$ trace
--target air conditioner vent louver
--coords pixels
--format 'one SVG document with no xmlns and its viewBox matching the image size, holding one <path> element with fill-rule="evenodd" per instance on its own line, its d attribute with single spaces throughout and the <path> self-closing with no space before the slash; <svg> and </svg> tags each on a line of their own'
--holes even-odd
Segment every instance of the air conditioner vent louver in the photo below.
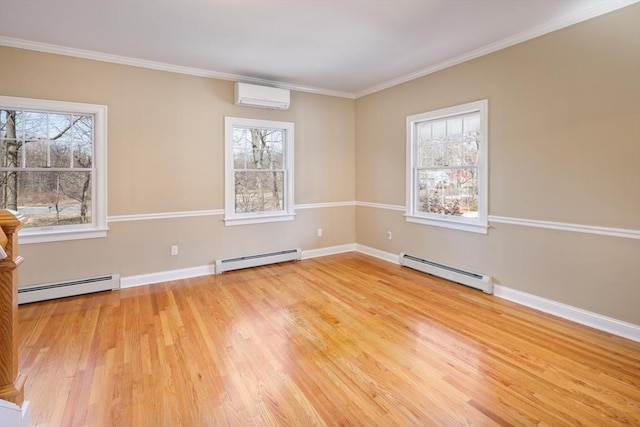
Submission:
<svg viewBox="0 0 640 427">
<path fill-rule="evenodd" d="M 284 110 L 289 108 L 290 104 L 290 91 L 285 89 L 263 86 L 237 82 L 234 87 L 234 103 L 237 105 L 262 108 Z"/>
</svg>

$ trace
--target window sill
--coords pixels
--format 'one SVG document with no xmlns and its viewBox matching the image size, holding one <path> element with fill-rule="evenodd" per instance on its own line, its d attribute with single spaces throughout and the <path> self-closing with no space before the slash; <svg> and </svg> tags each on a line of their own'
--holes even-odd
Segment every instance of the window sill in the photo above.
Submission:
<svg viewBox="0 0 640 427">
<path fill-rule="evenodd" d="M 451 219 L 442 219 L 428 218 L 406 214 L 405 215 L 406 221 L 408 222 L 432 226 L 451 229 L 482 234 L 488 234 L 488 225 L 486 222 L 482 223 L 478 221 L 474 223 L 458 221 Z"/>
<path fill-rule="evenodd" d="M 251 224 L 265 223 L 285 221 L 289 221 L 294 220 L 295 214 L 287 214 L 268 214 L 254 215 L 246 217 L 224 217 L 225 226 L 246 225 Z"/>
<path fill-rule="evenodd" d="M 89 229 L 78 229 L 56 230 L 47 231 L 43 230 L 34 230 L 24 229 L 18 232 L 19 244 L 26 244 L 52 242 L 99 238 L 103 238 L 107 236 L 108 228 L 93 228 Z"/>
</svg>

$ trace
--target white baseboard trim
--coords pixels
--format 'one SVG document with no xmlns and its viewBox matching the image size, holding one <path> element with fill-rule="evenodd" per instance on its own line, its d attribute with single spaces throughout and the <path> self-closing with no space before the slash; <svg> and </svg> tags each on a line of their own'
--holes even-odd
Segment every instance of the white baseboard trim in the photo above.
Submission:
<svg viewBox="0 0 640 427">
<path fill-rule="evenodd" d="M 195 277 L 215 274 L 215 264 L 188 268 L 138 275 L 121 277 L 120 286 L 122 288 L 128 288 L 152 284 Z"/>
<path fill-rule="evenodd" d="M 396 264 L 399 264 L 399 254 L 395 254 L 384 251 L 370 247 L 364 245 L 356 244 L 356 251 L 382 260 Z"/>
<path fill-rule="evenodd" d="M 347 244 L 346 245 L 342 245 L 302 251 L 302 259 L 308 259 L 325 256 L 343 253 L 356 251 L 356 244 Z"/>
<path fill-rule="evenodd" d="M 504 299 L 587 326 L 635 341 L 640 343 L 640 326 L 595 313 L 500 285 L 493 285 L 493 296 Z M 215 265 L 206 265 L 202 266 L 140 275 L 121 277 L 120 288 L 127 288 L 152 284 L 162 282 L 215 274 Z M 399 264 L 399 255 L 377 249 L 356 243 L 303 251 L 302 260 L 355 251 L 395 264 Z"/>
<path fill-rule="evenodd" d="M 153 284 L 163 282 L 215 274 L 215 265 L 207 265 L 181 269 L 138 275 L 123 277 L 120 280 L 120 288 L 128 288 Z M 349 244 L 345 245 L 302 251 L 302 259 L 307 259 L 324 256 L 348 252 L 355 251 L 355 244 Z"/>
<path fill-rule="evenodd" d="M 613 334 L 638 342 L 640 342 L 640 326 L 605 316 L 555 301 L 499 285 L 494 285 L 494 296 L 501 298 L 547 313 Z"/>
<path fill-rule="evenodd" d="M 609 333 L 638 342 L 640 342 L 640 326 L 595 313 L 565 304 L 530 294 L 503 286 L 494 284 L 493 289 L 493 295 L 540 311 Z M 399 255 L 362 245 L 356 244 L 356 251 L 399 265 Z"/>
<path fill-rule="evenodd" d="M 11 402 L 0 399 L 0 419 L 4 423 L 1 425 L 8 427 L 28 427 L 29 424 L 28 419 L 28 410 L 29 402 L 25 401 L 19 406 Z"/>
</svg>

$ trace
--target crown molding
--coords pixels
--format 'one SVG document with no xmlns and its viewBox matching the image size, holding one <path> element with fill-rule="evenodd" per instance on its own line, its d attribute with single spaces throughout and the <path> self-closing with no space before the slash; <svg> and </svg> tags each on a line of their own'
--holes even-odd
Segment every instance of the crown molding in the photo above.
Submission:
<svg viewBox="0 0 640 427">
<path fill-rule="evenodd" d="M 141 59 L 61 46 L 52 44 L 37 42 L 21 39 L 0 36 L 0 45 L 9 47 L 67 56 L 116 64 L 125 65 L 161 71 L 229 81 L 240 81 L 248 83 L 262 84 L 289 90 L 346 98 L 355 100 L 355 94 L 347 92 L 331 90 L 250 77 L 235 74 L 225 73 L 190 67 L 188 67 Z"/>
<path fill-rule="evenodd" d="M 10 47 L 112 63 L 208 78 L 268 85 L 289 90 L 353 99 L 357 99 L 436 72 L 532 39 L 639 2 L 640 0 L 609 0 L 595 5 L 563 18 L 504 39 L 403 76 L 391 80 L 355 93 L 306 86 L 202 69 L 97 52 L 14 38 L 0 36 L 0 45 Z"/>
<path fill-rule="evenodd" d="M 581 22 L 616 10 L 639 2 L 640 0 L 609 0 L 611 1 L 602 2 L 566 17 L 498 41 L 494 43 L 487 45 L 414 72 L 391 80 L 356 93 L 355 98 L 357 99 L 410 81 L 480 57 L 561 29 Z"/>
</svg>

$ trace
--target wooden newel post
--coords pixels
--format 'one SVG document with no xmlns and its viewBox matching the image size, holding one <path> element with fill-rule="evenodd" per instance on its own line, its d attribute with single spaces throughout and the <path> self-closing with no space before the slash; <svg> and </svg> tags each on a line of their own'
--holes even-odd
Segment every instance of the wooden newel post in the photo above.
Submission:
<svg viewBox="0 0 640 427">
<path fill-rule="evenodd" d="M 21 214 L 6 210 L 0 210 L 0 244 L 7 256 L 0 260 L 0 399 L 15 403 L 17 405 L 22 405 L 24 397 L 24 385 L 26 377 L 18 372 L 18 289 L 17 268 L 21 263 L 23 259 L 18 253 L 18 230 L 23 226 L 25 219 Z"/>
</svg>

